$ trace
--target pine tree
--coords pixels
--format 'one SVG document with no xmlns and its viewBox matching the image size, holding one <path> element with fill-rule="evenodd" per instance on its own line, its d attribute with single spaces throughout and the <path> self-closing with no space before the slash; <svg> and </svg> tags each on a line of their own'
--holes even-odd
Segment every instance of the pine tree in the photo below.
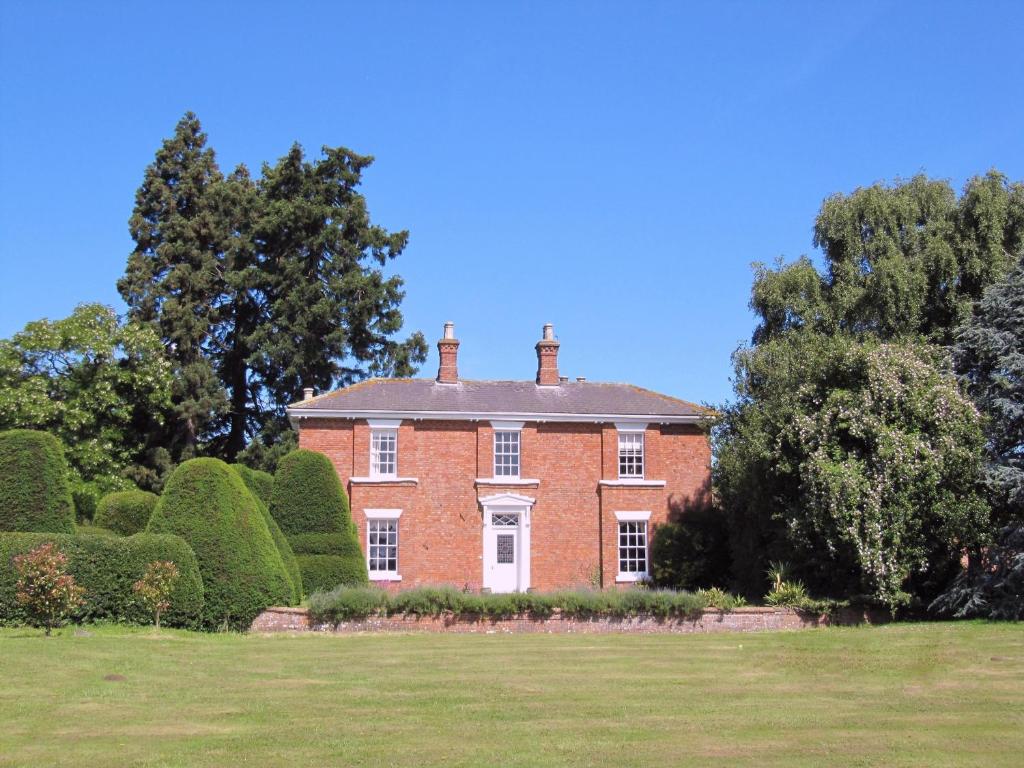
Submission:
<svg viewBox="0 0 1024 768">
<path fill-rule="evenodd" d="M 222 311 L 219 300 L 224 291 L 223 258 L 224 241 L 230 228 L 211 203 L 211 191 L 223 181 L 212 150 L 206 147 L 206 137 L 195 114 L 187 113 L 178 123 L 173 137 L 166 140 L 145 172 L 143 185 L 139 188 L 129 226 L 136 247 L 129 257 L 126 271 L 117 288 L 128 305 L 130 317 L 156 325 L 175 369 L 172 413 L 162 442 L 176 458 L 191 455 L 217 416 L 228 408 L 223 388 L 208 357 L 212 330 L 218 325 Z"/>
</svg>

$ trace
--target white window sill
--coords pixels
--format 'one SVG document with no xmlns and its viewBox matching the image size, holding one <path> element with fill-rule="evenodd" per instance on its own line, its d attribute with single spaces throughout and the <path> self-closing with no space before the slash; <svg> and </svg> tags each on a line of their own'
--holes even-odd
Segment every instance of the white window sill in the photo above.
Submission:
<svg viewBox="0 0 1024 768">
<path fill-rule="evenodd" d="M 540 479 L 531 479 L 507 477 L 493 477 L 491 478 L 476 478 L 474 482 L 478 485 L 495 486 L 539 486 Z"/>
<path fill-rule="evenodd" d="M 402 581 L 402 576 L 391 572 L 369 572 L 369 581 L 384 581 L 388 582 L 395 581 Z"/>
<path fill-rule="evenodd" d="M 412 477 L 351 477 L 350 480 L 353 484 L 405 484 L 418 485 L 418 478 Z"/>
<path fill-rule="evenodd" d="M 667 481 L 663 480 L 648 480 L 640 478 L 622 478 L 615 480 L 600 480 L 599 484 L 604 486 L 617 487 L 640 487 L 657 488 L 666 487 Z"/>
<path fill-rule="evenodd" d="M 641 581 L 647 578 L 649 574 L 643 573 L 632 572 L 630 573 L 619 573 L 616 577 L 616 583 L 633 583 Z"/>
</svg>

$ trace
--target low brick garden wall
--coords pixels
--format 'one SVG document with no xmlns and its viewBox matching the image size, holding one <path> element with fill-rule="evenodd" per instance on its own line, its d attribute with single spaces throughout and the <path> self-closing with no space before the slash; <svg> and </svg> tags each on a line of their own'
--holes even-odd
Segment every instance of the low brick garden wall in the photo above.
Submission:
<svg viewBox="0 0 1024 768">
<path fill-rule="evenodd" d="M 658 633 L 681 634 L 721 632 L 745 632 L 806 629 L 831 625 L 851 625 L 865 623 L 882 623 L 887 620 L 886 614 L 849 610 L 840 611 L 831 616 L 803 613 L 788 608 L 754 607 L 739 608 L 729 612 L 708 609 L 692 617 L 659 618 L 650 616 L 577 618 L 562 615 L 557 610 L 548 618 L 534 618 L 527 616 L 504 619 L 468 616 L 376 616 L 334 624 L 315 624 L 305 608 L 268 608 L 253 621 L 250 630 L 254 632 L 330 632 L 343 634 L 385 632 L 518 633 L 569 633 L 592 634 L 623 633 L 653 634 Z"/>
</svg>

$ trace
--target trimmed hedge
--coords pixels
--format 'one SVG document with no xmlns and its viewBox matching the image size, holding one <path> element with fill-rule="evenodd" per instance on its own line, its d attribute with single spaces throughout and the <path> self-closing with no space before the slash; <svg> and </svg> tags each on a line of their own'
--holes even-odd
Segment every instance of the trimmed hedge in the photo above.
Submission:
<svg viewBox="0 0 1024 768">
<path fill-rule="evenodd" d="M 702 590 L 695 592 L 639 589 L 620 591 L 569 590 L 545 594 L 536 593 L 481 594 L 463 592 L 453 587 L 423 587 L 390 594 L 378 588 L 339 587 L 331 591 L 313 594 L 309 601 L 310 616 L 316 621 L 333 623 L 375 615 L 400 615 L 437 616 L 445 614 L 498 618 L 528 615 L 540 618 L 549 616 L 557 609 L 567 616 L 578 617 L 612 616 L 620 618 L 641 615 L 649 615 L 664 618 L 690 616 L 710 607 L 728 611 L 745 605 L 745 601 L 717 590 Z"/>
<path fill-rule="evenodd" d="M 139 490 L 131 490 L 111 493 L 103 497 L 97 506 L 93 522 L 96 526 L 107 529 L 124 536 L 129 536 L 145 530 L 159 499 L 156 494 Z"/>
<path fill-rule="evenodd" d="M 74 622 L 109 620 L 121 622 L 149 623 L 151 615 L 138 601 L 132 590 L 133 583 L 142 577 L 148 564 L 157 560 L 172 561 L 177 567 L 180 575 L 171 597 L 171 606 L 161 619 L 168 625 L 195 628 L 200 625 L 204 598 L 203 584 L 195 554 L 182 538 L 170 535 L 137 534 L 131 537 L 34 533 L 2 533 L 0 537 L 0 624 L 23 624 L 24 616 L 15 599 L 17 575 L 13 565 L 14 556 L 28 552 L 46 542 L 53 542 L 68 558 L 68 571 L 85 590 L 85 603 L 71 615 Z"/>
<path fill-rule="evenodd" d="M 255 616 L 269 606 L 289 604 L 292 597 L 292 587 L 280 555 L 256 500 L 237 473 L 221 460 L 210 458 L 187 460 L 176 468 L 168 480 L 146 531 L 152 533 L 172 533 L 182 536 L 195 551 L 205 588 L 204 624 L 211 629 L 224 625 L 236 628 L 247 628 Z"/>
<path fill-rule="evenodd" d="M 334 467 L 325 455 L 312 451 L 299 449 L 288 453 L 279 463 L 272 494 L 271 515 L 282 526 L 296 555 L 306 593 L 334 588 L 340 585 L 362 586 L 369 584 L 365 561 L 351 517 L 348 500 Z"/>
<path fill-rule="evenodd" d="M 68 480 L 69 471 L 65 460 L 63 447 L 57 438 L 47 433 L 33 430 L 11 430 L 0 433 L 0 531 L 74 533 L 75 511 Z"/>
<path fill-rule="evenodd" d="M 236 463 L 231 465 L 239 474 L 250 491 L 269 508 L 274 484 L 274 476 L 264 471 L 252 469 L 246 465 L 240 463 Z"/>
<path fill-rule="evenodd" d="M 271 514 L 288 536 L 304 533 L 344 533 L 353 530 L 348 499 L 334 467 L 324 454 L 305 449 L 297 449 L 287 454 L 279 463 L 269 507 Z"/>
<path fill-rule="evenodd" d="M 296 559 L 295 554 L 286 537 L 270 513 L 262 496 L 257 492 L 259 487 L 263 482 L 261 475 L 268 479 L 271 483 L 265 489 L 268 493 L 273 483 L 273 477 L 267 473 L 253 470 L 241 464 L 232 464 L 232 469 L 236 471 L 251 492 L 259 506 L 260 512 L 266 522 L 275 545 L 280 555 L 292 589 L 292 604 L 297 604 L 301 601 L 303 594 L 303 586 L 300 568 Z"/>
</svg>

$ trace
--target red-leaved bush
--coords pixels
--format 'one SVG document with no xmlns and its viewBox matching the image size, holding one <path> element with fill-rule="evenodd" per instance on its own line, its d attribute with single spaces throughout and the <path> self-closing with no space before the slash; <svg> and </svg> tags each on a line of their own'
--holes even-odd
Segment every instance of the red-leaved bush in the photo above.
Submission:
<svg viewBox="0 0 1024 768">
<path fill-rule="evenodd" d="M 160 617 L 162 613 L 171 607 L 170 596 L 179 577 L 179 571 L 173 562 L 167 561 L 153 561 L 148 564 L 143 578 L 134 583 L 133 590 L 144 606 L 154 614 L 156 630 L 160 628 Z"/>
<path fill-rule="evenodd" d="M 50 635 L 53 629 L 60 626 L 71 611 L 83 603 L 84 589 L 76 584 L 74 577 L 66 572 L 67 558 L 53 543 L 47 542 L 27 553 L 13 557 L 13 563 L 19 578 L 16 584 L 16 601 L 25 608 L 29 623 L 33 626 L 43 627 L 46 635 Z"/>
</svg>

